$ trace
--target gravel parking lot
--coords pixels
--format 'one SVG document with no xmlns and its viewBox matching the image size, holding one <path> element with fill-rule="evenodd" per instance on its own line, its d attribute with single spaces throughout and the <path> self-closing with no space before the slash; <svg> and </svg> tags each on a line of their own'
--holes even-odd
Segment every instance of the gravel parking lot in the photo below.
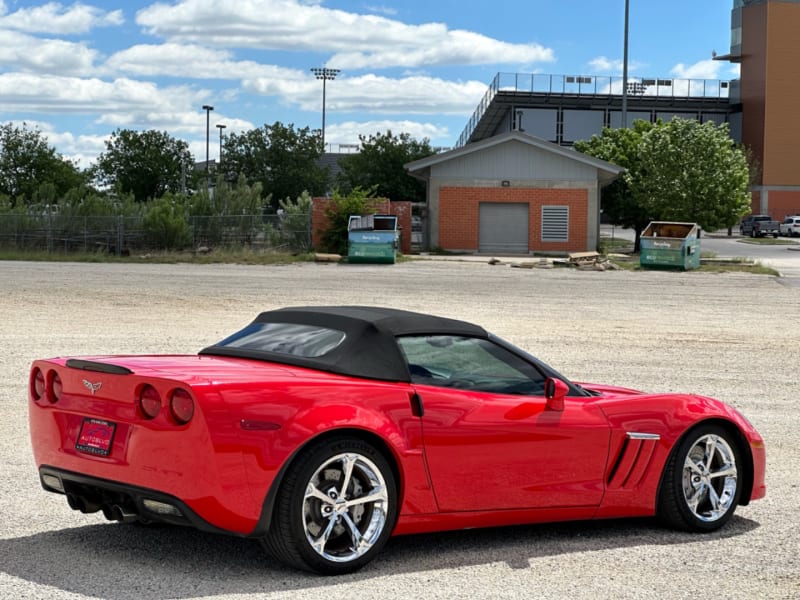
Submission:
<svg viewBox="0 0 800 600">
<path fill-rule="evenodd" d="M 106 598 L 124 600 L 159 598 L 698 598 L 800 598 L 800 413 L 797 406 L 800 371 L 800 288 L 781 285 L 774 278 L 756 275 L 655 272 L 591 272 L 517 269 L 474 262 L 412 261 L 391 266 L 312 264 L 270 267 L 225 265 L 140 265 L 0 262 L 0 516 L 0 598 Z M 668 531 L 647 520 L 542 525 L 394 538 L 380 557 L 359 573 L 339 578 L 325 578 L 292 571 L 269 561 L 256 543 L 172 527 L 152 528 L 106 523 L 100 516 L 73 514 L 62 497 L 41 491 L 31 454 L 27 428 L 26 381 L 33 358 L 96 353 L 192 353 L 248 323 L 259 311 L 289 305 L 356 303 L 385 305 L 472 320 L 529 350 L 575 380 L 606 382 L 656 391 L 690 391 L 722 398 L 745 413 L 764 436 L 768 449 L 767 498 L 740 509 L 723 532 L 699 536 Z"/>
</svg>

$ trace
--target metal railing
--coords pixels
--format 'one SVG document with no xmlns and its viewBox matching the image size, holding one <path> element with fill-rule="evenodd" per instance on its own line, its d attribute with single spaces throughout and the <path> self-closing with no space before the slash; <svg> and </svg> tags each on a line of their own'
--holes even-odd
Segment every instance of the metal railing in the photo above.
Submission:
<svg viewBox="0 0 800 600">
<path fill-rule="evenodd" d="M 582 76 L 506 73 L 501 72 L 496 75 L 472 115 L 456 143 L 457 148 L 465 145 L 496 96 L 500 92 L 508 92 L 558 96 L 622 96 L 624 79 L 620 76 Z M 628 93 L 629 97 L 668 98 L 729 98 L 733 82 L 724 80 L 649 78 L 628 77 Z"/>
</svg>

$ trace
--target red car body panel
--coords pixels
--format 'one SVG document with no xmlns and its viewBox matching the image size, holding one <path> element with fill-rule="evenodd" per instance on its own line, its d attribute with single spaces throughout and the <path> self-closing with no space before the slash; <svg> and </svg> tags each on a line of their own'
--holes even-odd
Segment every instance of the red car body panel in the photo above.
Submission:
<svg viewBox="0 0 800 600">
<path fill-rule="evenodd" d="M 384 445 L 396 466 L 401 502 L 395 534 L 561 520 L 654 515 L 661 474 L 672 449 L 685 432 L 700 422 L 715 420 L 738 431 L 752 456 L 753 480 L 748 500 L 763 497 L 765 462 L 763 440 L 738 412 L 715 400 L 692 395 L 647 395 L 629 389 L 584 384 L 599 396 L 566 397 L 564 411 L 552 411 L 543 397 L 501 395 L 398 382 L 371 380 L 256 360 L 215 356 L 94 356 L 85 359 L 130 368 L 132 375 L 88 372 L 68 367 L 64 358 L 35 361 L 32 369 L 60 376 L 63 391 L 58 402 L 36 397 L 31 376 L 30 427 L 36 464 L 149 489 L 179 498 L 210 526 L 238 535 L 257 535 L 270 491 L 297 452 L 316 437 L 338 430 L 359 431 Z M 151 385 L 166 399 L 177 387 L 189 391 L 194 400 L 195 416 L 186 426 L 175 423 L 164 409 L 152 421 L 144 418 L 136 403 L 144 385 Z M 87 416 L 116 424 L 112 448 L 107 456 L 97 456 L 75 449 L 81 426 Z M 415 415 L 411 404 L 415 395 L 421 399 L 425 415 Z M 649 439 L 631 439 L 631 433 L 651 434 Z"/>
</svg>

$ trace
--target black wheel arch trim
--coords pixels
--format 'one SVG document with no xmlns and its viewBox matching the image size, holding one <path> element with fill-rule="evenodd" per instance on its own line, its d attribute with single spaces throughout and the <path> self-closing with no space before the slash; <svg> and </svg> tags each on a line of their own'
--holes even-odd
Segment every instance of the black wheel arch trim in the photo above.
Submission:
<svg viewBox="0 0 800 600">
<path fill-rule="evenodd" d="M 669 463 L 669 459 L 678 449 L 683 441 L 699 427 L 710 425 L 720 426 L 733 435 L 742 457 L 742 471 L 740 479 L 741 489 L 738 505 L 747 506 L 750 502 L 753 488 L 754 476 L 754 470 L 752 450 L 744 434 L 734 422 L 719 418 L 712 418 L 694 423 L 676 439 L 671 449 L 665 465 Z M 658 488 L 654 499 L 656 507 L 662 492 L 666 469 L 665 467 L 660 475 Z"/>
<path fill-rule="evenodd" d="M 302 445 L 295 449 L 279 470 L 272 483 L 263 503 L 261 513 L 255 529 L 248 537 L 259 538 L 265 537 L 268 533 L 277 498 L 287 472 L 291 469 L 299 455 L 311 445 L 316 444 L 330 438 L 345 436 L 352 436 L 361 440 L 375 445 L 376 449 L 382 454 L 389 464 L 395 478 L 398 495 L 398 509 L 402 504 L 404 483 L 402 479 L 396 457 L 387 441 L 371 431 L 355 428 L 340 428 L 322 432 L 308 439 Z"/>
</svg>

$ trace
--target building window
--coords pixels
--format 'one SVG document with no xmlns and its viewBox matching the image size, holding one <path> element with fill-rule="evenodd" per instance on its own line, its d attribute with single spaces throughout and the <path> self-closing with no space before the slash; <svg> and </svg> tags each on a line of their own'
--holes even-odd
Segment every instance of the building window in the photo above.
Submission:
<svg viewBox="0 0 800 600">
<path fill-rule="evenodd" d="M 568 233 L 569 227 L 569 206 L 542 206 L 542 227 L 541 238 L 543 242 L 565 242 L 569 241 Z"/>
</svg>

